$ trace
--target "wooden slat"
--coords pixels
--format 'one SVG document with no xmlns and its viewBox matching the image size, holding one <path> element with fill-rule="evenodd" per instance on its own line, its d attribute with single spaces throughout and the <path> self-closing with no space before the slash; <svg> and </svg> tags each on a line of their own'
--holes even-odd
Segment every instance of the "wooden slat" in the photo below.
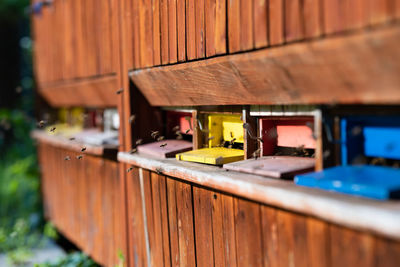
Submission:
<svg viewBox="0 0 400 267">
<path fill-rule="evenodd" d="M 180 266 L 181 262 L 180 260 L 179 245 L 179 238 L 178 217 L 176 191 L 176 181 L 167 177 L 166 185 L 167 187 L 167 193 L 168 213 L 169 229 L 171 260 L 171 266 Z"/>
<path fill-rule="evenodd" d="M 176 182 L 176 193 L 177 215 L 178 226 L 179 246 L 179 260 L 180 266 L 195 266 L 195 252 L 194 231 L 192 207 L 192 197 L 191 186 L 188 184 L 180 182 Z"/>
<path fill-rule="evenodd" d="M 362 0 L 355 0 L 351 1 L 348 1 L 346 10 L 347 12 L 345 16 L 346 17 L 347 25 L 348 29 L 356 29 L 364 27 L 368 25 L 369 21 L 368 19 L 369 9 L 368 1 Z"/>
<path fill-rule="evenodd" d="M 281 263 L 279 259 L 279 244 L 278 237 L 279 233 L 278 230 L 277 213 L 276 209 L 266 206 L 261 206 L 261 215 L 262 221 L 261 225 L 263 234 L 262 237 L 263 242 L 264 254 L 263 260 L 264 266 L 277 267 L 281 266 Z"/>
<path fill-rule="evenodd" d="M 312 218 L 307 218 L 307 255 L 309 263 L 308 263 L 310 267 L 318 267 L 329 266 L 330 241 L 329 236 L 329 229 L 328 224 L 320 220 Z"/>
<path fill-rule="evenodd" d="M 178 61 L 181 62 L 186 60 L 186 9 L 185 0 L 177 0 L 177 36 L 178 56 Z"/>
<path fill-rule="evenodd" d="M 268 28 L 269 24 L 268 19 L 268 1 L 266 0 L 255 0 L 253 4 L 254 24 L 254 47 L 257 48 L 266 47 L 268 44 Z"/>
<path fill-rule="evenodd" d="M 141 67 L 148 67 L 153 65 L 153 25 L 152 11 L 151 0 L 139 0 L 139 20 L 140 42 L 140 61 Z"/>
<path fill-rule="evenodd" d="M 160 13 L 161 33 L 161 63 L 166 65 L 169 61 L 169 32 L 168 5 L 168 0 L 160 0 Z"/>
<path fill-rule="evenodd" d="M 187 60 L 192 60 L 196 58 L 196 21 L 195 4 L 196 0 L 186 0 L 186 50 Z"/>
<path fill-rule="evenodd" d="M 263 252 L 261 237 L 261 233 L 260 205 L 249 201 L 238 199 L 234 199 L 235 215 L 236 243 L 237 262 L 238 266 L 262 266 Z"/>
<path fill-rule="evenodd" d="M 226 8 L 226 1 L 224 0 L 216 0 L 216 9 L 215 30 L 215 51 L 217 55 L 221 54 L 225 54 L 227 51 L 227 47 L 226 43 L 227 33 L 226 27 L 227 29 Z"/>
<path fill-rule="evenodd" d="M 342 14 L 346 14 L 344 2 L 340 1 L 338 1 L 324 0 L 323 4 L 323 8 L 324 12 L 323 11 L 324 25 L 324 31 L 326 34 L 330 34 L 339 32 L 345 29 L 345 22 L 347 22 L 343 19 Z"/>
<path fill-rule="evenodd" d="M 304 37 L 307 38 L 312 38 L 320 36 L 322 32 L 321 17 L 321 0 L 304 0 L 303 5 L 303 14 L 302 19 L 304 22 Z M 364 1 L 362 0 L 355 0 L 358 1 Z M 351 1 L 349 2 L 353 2 L 355 1 Z"/>
<path fill-rule="evenodd" d="M 134 54 L 133 55 L 134 66 L 137 70 L 138 69 L 142 67 L 141 63 L 140 54 L 140 40 L 141 36 L 140 34 L 139 13 L 139 1 L 142 1 L 140 0 L 132 0 L 132 20 L 133 30 L 132 28 L 133 34 L 133 50 Z"/>
<path fill-rule="evenodd" d="M 195 31 L 196 53 L 196 58 L 204 58 L 205 56 L 205 35 L 206 37 L 205 28 L 205 14 L 204 16 L 205 8 L 205 0 L 196 0 L 195 3 Z"/>
<path fill-rule="evenodd" d="M 297 41 L 295 40 L 300 40 L 304 37 L 304 33 L 303 31 L 304 27 L 303 22 L 304 24 L 303 15 L 302 4 L 301 0 L 288 0 L 290 1 L 285 1 L 285 38 L 286 42 Z"/>
<path fill-rule="evenodd" d="M 153 29 L 153 65 L 160 65 L 161 63 L 161 39 L 160 18 L 160 0 L 152 0 L 152 9 Z"/>
<path fill-rule="evenodd" d="M 269 3 L 269 42 L 272 45 L 278 45 L 283 43 L 284 41 L 284 0 L 270 0 Z"/>
<path fill-rule="evenodd" d="M 370 5 L 369 6 L 370 21 L 371 25 L 374 25 L 382 23 L 389 21 L 391 16 L 390 3 L 392 0 L 367 0 L 367 2 L 369 1 Z"/>
<path fill-rule="evenodd" d="M 241 31 L 240 4 L 241 2 L 238 0 L 228 0 L 228 6 L 227 4 L 228 13 L 227 11 L 228 17 L 228 31 L 229 53 L 234 53 L 240 51 L 241 46 L 241 42 L 240 29 Z"/>
<path fill-rule="evenodd" d="M 400 261 L 400 243 L 395 241 L 382 238 L 378 237 L 375 242 L 375 266 L 396 267 Z"/>
<path fill-rule="evenodd" d="M 212 213 L 212 208 L 211 195 L 210 191 L 196 187 L 193 187 L 193 202 L 195 227 L 196 249 L 196 254 L 197 260 L 196 264 L 199 266 L 214 266 L 213 236 Z M 223 234 L 220 232 L 215 234 L 216 236 Z"/>
<path fill-rule="evenodd" d="M 216 22 L 216 1 L 214 0 L 205 0 L 205 32 L 206 56 L 208 57 L 212 56 L 216 54 L 215 41 L 216 43 L 216 32 L 215 34 L 216 26 L 215 28 Z"/>
<path fill-rule="evenodd" d="M 398 74 L 400 70 L 400 55 L 396 49 L 400 36 L 400 29 L 396 27 L 391 27 L 385 30 L 373 31 L 356 35 L 326 39 L 305 44 L 300 43 L 272 49 L 267 49 L 242 55 L 233 55 L 186 64 L 133 72 L 131 78 L 152 105 L 172 106 L 181 105 L 265 104 L 277 104 L 348 103 L 379 104 L 398 103 L 400 99 L 399 89 L 400 81 Z M 172 91 L 174 96 L 170 97 Z M 369 45 L 374 42 L 374 46 Z M 352 57 L 352 61 L 347 60 Z"/>
<path fill-rule="evenodd" d="M 178 50 L 177 43 L 177 0 L 168 0 L 168 27 L 169 47 L 169 63 L 176 63 L 177 61 L 177 54 Z"/>
<path fill-rule="evenodd" d="M 172 262 L 171 261 L 171 249 L 170 240 L 169 229 L 169 223 L 167 195 L 167 178 L 163 176 L 159 175 L 158 177 L 159 181 L 159 186 L 160 208 L 161 218 L 162 236 L 163 248 L 164 266 L 166 267 L 171 266 Z"/>
</svg>

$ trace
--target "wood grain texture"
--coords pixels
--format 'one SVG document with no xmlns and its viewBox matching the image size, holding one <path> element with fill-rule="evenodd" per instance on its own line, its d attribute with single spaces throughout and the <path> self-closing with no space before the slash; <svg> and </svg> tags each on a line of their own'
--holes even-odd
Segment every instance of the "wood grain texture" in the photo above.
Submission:
<svg viewBox="0 0 400 267">
<path fill-rule="evenodd" d="M 196 58 L 204 58 L 205 56 L 205 35 L 206 37 L 205 28 L 205 0 L 196 0 L 195 3 L 195 32 L 196 54 Z"/>
<path fill-rule="evenodd" d="M 195 5 L 197 5 L 195 0 L 186 0 L 186 54 L 187 60 L 191 60 L 195 59 L 197 55 L 196 52 L 196 16 Z"/>
<path fill-rule="evenodd" d="M 284 18 L 285 20 L 284 13 L 284 0 L 270 0 L 269 3 L 269 41 L 270 45 L 278 45 L 283 43 L 284 41 Z"/>
<path fill-rule="evenodd" d="M 168 0 L 168 28 L 169 48 L 169 63 L 176 63 L 177 61 L 177 54 L 178 50 L 177 43 L 177 0 Z"/>
<path fill-rule="evenodd" d="M 304 0 L 303 3 L 303 10 L 302 8 L 303 13 L 302 16 L 304 28 L 304 37 L 307 38 L 314 38 L 320 36 L 322 33 L 321 6 L 321 1 L 319 0 Z M 363 1 L 361 0 L 356 0 L 359 1 Z M 353 2 L 355 1 L 351 1 L 349 2 Z"/>
<path fill-rule="evenodd" d="M 268 1 L 266 0 L 254 0 L 253 6 L 254 26 L 254 47 L 257 48 L 265 47 L 267 46 L 269 41 L 268 38 L 268 29 L 269 25 L 268 14 Z"/>
<path fill-rule="evenodd" d="M 227 9 L 228 19 L 227 17 L 228 25 L 228 43 L 229 53 L 234 53 L 240 51 L 241 45 L 240 31 L 241 27 L 240 20 L 240 5 L 241 1 L 237 0 L 228 0 Z"/>
<path fill-rule="evenodd" d="M 161 33 L 161 63 L 166 65 L 169 61 L 169 28 L 168 7 L 168 0 L 160 0 L 160 13 Z"/>
<path fill-rule="evenodd" d="M 253 1 L 240 0 L 240 17 L 239 15 L 240 28 L 239 32 L 240 36 L 240 50 L 243 51 L 250 50 L 254 48 L 254 36 L 253 13 Z"/>
<path fill-rule="evenodd" d="M 181 62 L 186 60 L 186 9 L 185 0 L 177 0 L 177 36 L 178 56 L 178 61 Z"/>
<path fill-rule="evenodd" d="M 160 65 L 161 63 L 161 44 L 160 13 L 160 0 L 152 0 L 152 7 L 153 31 L 152 29 L 153 35 L 153 65 Z"/>
<path fill-rule="evenodd" d="M 217 20 L 216 11 L 216 1 L 214 0 L 205 0 L 205 32 L 206 56 L 208 57 L 212 56 L 216 54 L 216 49 L 215 45 L 216 41 L 216 18 Z"/>
<path fill-rule="evenodd" d="M 174 66 L 155 68 L 131 73 L 131 78 L 152 105 L 158 106 L 195 105 L 252 104 L 327 104 L 331 103 L 362 104 L 391 104 L 399 103 L 400 98 L 399 91 L 400 81 L 397 74 L 400 69 L 399 61 L 400 55 L 396 49 L 396 45 L 400 38 L 400 31 L 398 27 L 390 27 L 385 30 L 373 31 L 367 34 L 333 38 L 303 44 L 299 43 L 278 48 L 262 50 L 244 55 L 235 55 Z M 174 91 L 174 98 L 170 96 Z"/>
<path fill-rule="evenodd" d="M 304 37 L 304 26 L 303 5 L 301 0 L 290 0 L 285 2 L 285 38 L 286 42 L 290 42 L 300 40 Z"/>
</svg>

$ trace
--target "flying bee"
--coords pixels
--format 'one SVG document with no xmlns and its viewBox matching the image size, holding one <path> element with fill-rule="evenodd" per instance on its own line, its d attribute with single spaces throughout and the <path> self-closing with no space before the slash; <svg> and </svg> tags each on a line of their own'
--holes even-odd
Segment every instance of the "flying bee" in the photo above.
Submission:
<svg viewBox="0 0 400 267">
<path fill-rule="evenodd" d="M 175 135 L 177 135 L 176 139 L 178 140 L 182 140 L 183 138 L 182 134 L 179 132 Z"/>
<path fill-rule="evenodd" d="M 180 130 L 180 126 L 178 125 L 172 128 L 173 133 L 174 132 L 176 132 Z"/>
<path fill-rule="evenodd" d="M 20 94 L 22 91 L 23 90 L 21 86 L 17 86 L 15 90 L 17 94 Z"/>
<path fill-rule="evenodd" d="M 75 157 L 78 159 L 79 160 L 83 158 L 83 155 L 79 155 Z"/>
<path fill-rule="evenodd" d="M 131 167 L 127 169 L 127 173 L 128 173 L 134 169 L 135 168 Z"/>
<path fill-rule="evenodd" d="M 164 143 L 160 145 L 160 147 L 164 147 L 167 146 L 167 143 Z"/>
<path fill-rule="evenodd" d="M 137 145 L 141 145 L 143 143 L 143 139 L 139 139 L 135 142 L 136 144 Z"/>
<path fill-rule="evenodd" d="M 130 150 L 129 153 L 132 154 L 136 153 L 138 151 L 136 150 L 138 149 L 134 148 Z"/>
<path fill-rule="evenodd" d="M 81 149 L 81 153 L 82 152 L 86 151 L 86 147 L 82 147 Z"/>
<path fill-rule="evenodd" d="M 187 120 L 189 124 L 190 130 L 193 130 L 192 125 L 192 121 L 190 116 L 185 116 L 185 120 Z"/>
<path fill-rule="evenodd" d="M 129 122 L 130 124 L 134 123 L 136 119 L 136 115 L 134 114 L 129 117 Z"/>
<path fill-rule="evenodd" d="M 254 151 L 252 155 L 255 160 L 257 160 L 260 156 L 261 148 L 259 148 L 255 151 Z"/>
<path fill-rule="evenodd" d="M 52 128 L 48 131 L 52 132 L 55 132 L 56 128 L 57 127 L 50 127 Z"/>
<path fill-rule="evenodd" d="M 115 92 L 117 93 L 115 94 L 119 94 L 118 95 L 122 93 L 124 90 L 125 89 L 121 88 Z"/>
<path fill-rule="evenodd" d="M 157 138 L 157 141 L 161 141 L 165 139 L 165 137 L 163 136 L 161 136 Z"/>
<path fill-rule="evenodd" d="M 70 137 L 69 139 L 70 141 L 74 141 L 75 139 L 75 137 Z"/>
<path fill-rule="evenodd" d="M 233 132 L 230 132 L 230 135 L 232 139 L 233 137 Z"/>
<path fill-rule="evenodd" d="M 67 161 L 71 160 L 70 156 L 67 156 L 63 159 L 66 161 Z"/>
<path fill-rule="evenodd" d="M 185 134 L 188 134 L 190 130 L 191 129 L 187 129 L 185 132 Z"/>
<path fill-rule="evenodd" d="M 156 139 L 159 134 L 159 131 L 152 131 L 151 133 L 151 137 L 154 139 Z"/>
<path fill-rule="evenodd" d="M 44 120 L 40 120 L 37 124 L 39 128 L 43 128 L 46 123 Z"/>
<path fill-rule="evenodd" d="M 207 141 L 212 140 L 216 137 L 213 136 L 211 136 L 207 138 Z"/>
</svg>

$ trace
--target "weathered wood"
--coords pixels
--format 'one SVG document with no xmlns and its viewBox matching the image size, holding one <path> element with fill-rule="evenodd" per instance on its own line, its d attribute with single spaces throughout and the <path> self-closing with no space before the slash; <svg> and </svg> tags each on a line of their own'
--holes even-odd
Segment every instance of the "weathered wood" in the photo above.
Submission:
<svg viewBox="0 0 400 267">
<path fill-rule="evenodd" d="M 186 0 L 186 52 L 187 60 L 192 60 L 196 58 L 196 20 L 195 5 L 196 1 L 194 0 Z"/>
<path fill-rule="evenodd" d="M 131 77 L 133 81 L 147 98 L 151 104 L 157 106 L 247 104 L 294 104 L 298 103 L 309 104 L 355 103 L 362 104 L 396 104 L 400 102 L 400 78 L 397 74 L 400 70 L 400 54 L 396 48 L 400 37 L 399 27 L 390 27 L 384 30 L 374 31 L 357 35 L 325 39 L 304 44 L 300 43 L 277 48 L 273 48 L 245 54 L 228 56 L 180 65 L 156 68 L 132 72 Z M 174 97 L 169 96 L 173 93 Z"/>
<path fill-rule="evenodd" d="M 177 55 L 178 51 L 177 42 L 177 0 L 168 0 L 168 30 L 169 50 L 169 63 L 176 63 L 177 61 Z"/>
<path fill-rule="evenodd" d="M 186 13 L 185 0 L 177 0 L 177 35 L 178 55 L 178 61 L 181 62 L 186 60 Z"/>
</svg>

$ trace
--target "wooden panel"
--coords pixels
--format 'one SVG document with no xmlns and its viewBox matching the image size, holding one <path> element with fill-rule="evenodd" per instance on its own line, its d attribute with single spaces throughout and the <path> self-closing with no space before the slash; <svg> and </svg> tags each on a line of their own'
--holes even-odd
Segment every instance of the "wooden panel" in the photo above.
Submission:
<svg viewBox="0 0 400 267">
<path fill-rule="evenodd" d="M 270 0 L 269 3 L 269 41 L 271 45 L 278 45 L 283 43 L 284 41 L 284 0 Z"/>
<path fill-rule="evenodd" d="M 390 4 L 393 0 L 369 0 L 370 6 L 369 4 L 370 23 L 373 25 L 381 23 L 382 23 L 389 20 L 387 19 L 390 18 L 391 10 Z"/>
<path fill-rule="evenodd" d="M 255 0 L 253 4 L 254 24 L 254 44 L 255 48 L 259 48 L 264 47 L 268 45 L 268 28 L 269 24 L 268 19 L 268 1 L 266 0 Z"/>
<path fill-rule="evenodd" d="M 376 260 L 375 262 L 376 266 L 394 267 L 397 266 L 400 260 L 400 243 L 395 241 L 381 238 L 377 238 L 375 244 L 375 250 Z"/>
<path fill-rule="evenodd" d="M 311 38 L 320 36 L 322 32 L 321 17 L 321 1 L 319 0 L 304 0 L 303 5 L 303 10 L 302 19 L 304 22 L 304 37 L 307 38 Z M 355 0 L 358 1 L 364 1 L 362 0 Z M 349 2 L 353 2 L 355 1 L 351 1 Z"/>
<path fill-rule="evenodd" d="M 204 16 L 205 9 L 205 5 L 204 0 L 196 0 L 195 3 L 195 31 L 196 53 L 196 57 L 199 58 L 204 58 L 205 56 L 205 35 L 206 37 L 205 30 L 205 14 Z"/>
<path fill-rule="evenodd" d="M 244 0 L 240 0 L 240 15 L 238 18 L 234 18 L 239 21 L 240 25 L 240 47 L 241 51 L 254 49 L 253 48 L 253 40 L 254 36 L 253 29 L 254 31 L 253 22 L 253 1 Z"/>
<path fill-rule="evenodd" d="M 216 1 L 214 0 L 205 0 L 205 24 L 206 56 L 208 57 L 212 56 L 216 54 L 216 50 L 215 46 L 216 38 L 215 28 L 216 20 Z"/>
<path fill-rule="evenodd" d="M 177 61 L 177 49 L 178 51 L 177 42 L 177 0 L 169 0 L 168 3 L 168 23 L 169 35 L 168 33 L 169 39 L 169 63 L 176 63 Z"/>
<path fill-rule="evenodd" d="M 168 0 L 160 0 L 160 13 L 161 33 L 161 63 L 166 65 L 169 61 L 169 32 L 168 5 Z"/>
<path fill-rule="evenodd" d="M 228 25 L 228 41 L 229 53 L 234 53 L 240 51 L 241 44 L 240 31 L 240 1 L 238 0 L 228 0 L 227 9 L 228 19 L 227 17 Z"/>
<path fill-rule="evenodd" d="M 167 192 L 168 214 L 169 232 L 170 242 L 171 264 L 173 266 L 180 266 L 180 262 L 179 243 L 179 227 L 177 209 L 176 186 L 175 180 L 167 178 L 166 184 L 167 188 Z"/>
<path fill-rule="evenodd" d="M 69 82 L 54 84 L 49 84 L 39 88 L 40 93 L 49 103 L 51 105 L 57 107 L 64 106 L 109 107 L 117 106 L 117 96 L 116 92 L 118 89 L 118 81 L 116 76 L 106 76 L 101 78 L 91 79 L 87 79 L 74 82 Z"/>
<path fill-rule="evenodd" d="M 302 5 L 301 0 L 288 0 L 290 1 L 285 1 L 285 40 L 288 42 L 299 40 L 303 38 L 304 34 L 303 30 L 304 28 L 303 24 L 304 20 L 303 21 Z"/>
<path fill-rule="evenodd" d="M 152 5 L 153 33 L 153 65 L 160 65 L 161 63 L 161 39 L 160 18 L 160 0 L 152 0 Z"/>
<path fill-rule="evenodd" d="M 151 0 L 139 0 L 139 19 L 140 41 L 140 63 L 142 67 L 148 67 L 153 65 L 153 27 L 152 22 L 153 24 L 152 11 Z"/>
<path fill-rule="evenodd" d="M 186 11 L 185 0 L 177 0 L 177 36 L 178 56 L 178 61 L 181 62 L 186 60 Z"/>
<path fill-rule="evenodd" d="M 196 1 L 194 0 L 186 0 L 186 50 L 187 60 L 191 60 L 195 59 L 197 55 L 196 52 L 196 20 L 195 5 Z"/>
<path fill-rule="evenodd" d="M 400 95 L 397 89 L 400 85 L 400 80 L 397 74 L 400 70 L 400 52 L 396 49 L 400 36 L 400 31 L 398 27 L 392 27 L 385 30 L 358 35 L 326 39 L 305 44 L 300 43 L 278 48 L 258 51 L 242 55 L 235 55 L 195 62 L 188 64 L 164 67 L 132 73 L 131 78 L 146 97 L 152 105 L 212 105 L 235 104 L 286 104 L 347 103 L 380 104 L 396 103 L 400 102 Z M 169 97 L 174 91 L 174 98 Z M 347 60 L 352 57 L 352 61 Z"/>
<path fill-rule="evenodd" d="M 343 30 L 345 27 L 344 23 L 345 21 L 342 16 L 342 14 L 346 14 L 345 11 L 345 6 L 343 1 L 342 1 L 323 0 L 323 5 L 324 13 L 323 11 L 324 25 L 324 31 L 326 34 L 330 34 L 338 32 Z"/>
</svg>

